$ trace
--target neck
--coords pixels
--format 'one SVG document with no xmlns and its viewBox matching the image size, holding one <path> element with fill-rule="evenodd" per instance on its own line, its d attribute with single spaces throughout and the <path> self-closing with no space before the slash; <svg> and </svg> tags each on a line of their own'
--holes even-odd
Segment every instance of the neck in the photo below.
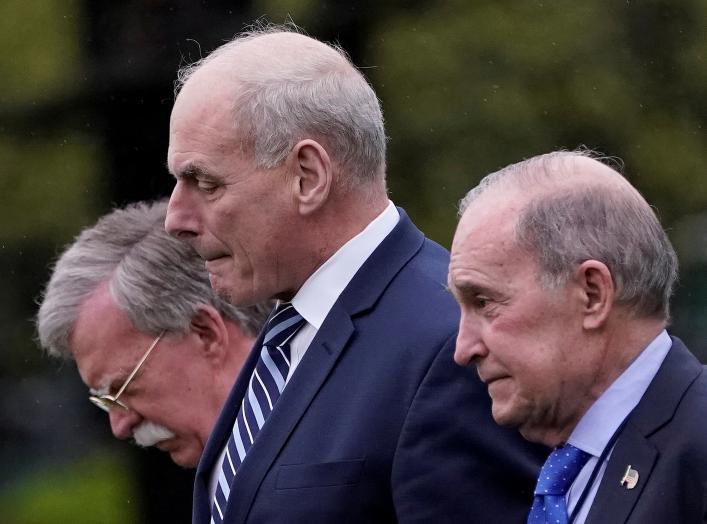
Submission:
<svg viewBox="0 0 707 524">
<path fill-rule="evenodd" d="M 382 197 L 365 201 L 357 193 L 351 193 L 344 198 L 336 199 L 314 216 L 308 217 L 303 220 L 302 230 L 306 233 L 307 246 L 303 248 L 301 252 L 304 260 L 300 267 L 306 268 L 301 274 L 296 288 L 290 291 L 292 297 L 309 277 L 347 242 L 360 233 L 376 218 L 383 212 L 388 204 L 387 195 L 383 194 Z"/>
<path fill-rule="evenodd" d="M 607 327 L 603 335 L 602 351 L 596 368 L 596 379 L 590 390 L 592 398 L 597 398 L 627 369 L 650 343 L 665 327 L 665 320 L 657 318 L 637 318 L 629 311 L 621 310 L 607 322 Z"/>
<path fill-rule="evenodd" d="M 665 327 L 665 321 L 658 319 L 635 318 L 629 313 L 624 312 L 616 315 L 609 321 L 601 333 L 595 333 L 595 341 L 587 339 L 582 348 L 583 353 L 595 355 L 590 362 L 583 363 L 587 369 L 580 377 L 574 387 L 580 394 L 571 398 L 572 404 L 559 402 L 550 416 L 546 418 L 545 423 L 530 427 L 518 428 L 523 437 L 530 441 L 544 444 L 551 447 L 557 447 L 567 442 L 577 424 L 596 401 L 633 362 L 650 343 Z M 554 420 L 551 424 L 547 423 L 547 418 Z"/>
</svg>

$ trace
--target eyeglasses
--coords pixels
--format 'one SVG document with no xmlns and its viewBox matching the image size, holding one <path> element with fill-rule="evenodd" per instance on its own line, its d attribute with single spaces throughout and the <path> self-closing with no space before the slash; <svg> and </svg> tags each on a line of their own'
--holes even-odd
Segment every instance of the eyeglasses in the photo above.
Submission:
<svg viewBox="0 0 707 524">
<path fill-rule="evenodd" d="M 162 331 L 151 344 L 143 356 L 137 364 L 124 383 L 118 391 L 115 396 L 107 394 L 101 395 L 93 395 L 89 396 L 89 400 L 99 408 L 107 412 L 114 408 L 119 407 L 128 411 L 128 407 L 118 399 L 133 379 L 148 357 L 165 333 L 165 331 Z"/>
</svg>

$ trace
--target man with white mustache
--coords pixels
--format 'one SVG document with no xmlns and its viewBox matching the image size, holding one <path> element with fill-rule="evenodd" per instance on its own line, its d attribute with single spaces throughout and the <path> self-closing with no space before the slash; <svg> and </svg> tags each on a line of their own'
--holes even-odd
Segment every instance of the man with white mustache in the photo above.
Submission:
<svg viewBox="0 0 707 524">
<path fill-rule="evenodd" d="M 137 426 L 133 432 L 133 439 L 136 445 L 146 448 L 154 446 L 158 443 L 174 437 L 176 435 L 167 428 L 148 420 L 143 422 Z"/>
<path fill-rule="evenodd" d="M 50 355 L 75 360 L 83 382 L 90 388 L 90 401 L 108 413 L 113 434 L 119 439 L 131 439 L 141 447 L 154 446 L 169 453 L 173 462 L 190 469 L 197 465 L 205 443 L 229 391 L 272 304 L 260 304 L 245 308 L 234 307 L 217 297 L 211 289 L 204 263 L 190 247 L 166 234 L 163 227 L 167 202 L 140 203 L 115 210 L 81 233 L 59 258 L 42 298 L 37 318 L 39 342 Z"/>
</svg>

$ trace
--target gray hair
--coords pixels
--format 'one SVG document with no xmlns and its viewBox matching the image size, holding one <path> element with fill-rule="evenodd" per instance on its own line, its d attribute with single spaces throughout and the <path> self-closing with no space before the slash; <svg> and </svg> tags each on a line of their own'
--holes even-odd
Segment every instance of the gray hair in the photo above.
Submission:
<svg viewBox="0 0 707 524">
<path fill-rule="evenodd" d="M 245 333 L 254 336 L 259 332 L 270 310 L 270 303 L 247 307 L 236 307 L 224 301 L 212 291 L 203 261 L 190 246 L 168 235 L 164 230 L 167 200 L 152 203 L 137 203 L 115 210 L 102 218 L 93 226 L 84 230 L 58 259 L 41 301 L 37 317 L 39 343 L 52 355 L 70 358 L 69 338 L 82 304 L 93 295 L 100 286 L 107 282 L 111 293 L 118 306 L 125 311 L 137 330 L 155 335 L 164 330 L 172 332 L 186 332 L 200 305 L 211 305 L 225 317 L 240 326 Z"/>
<path fill-rule="evenodd" d="M 254 156 L 258 168 L 272 168 L 281 164 L 298 141 L 310 137 L 322 142 L 344 176 L 338 177 L 338 183 L 345 188 L 361 187 L 371 182 L 385 180 L 386 141 L 382 111 L 377 96 L 362 74 L 358 71 L 342 48 L 320 42 L 302 34 L 295 25 L 282 26 L 261 26 L 240 34 L 199 61 L 180 70 L 175 85 L 175 96 L 192 76 L 203 67 L 217 61 L 232 74 L 234 85 L 233 114 L 244 150 Z M 265 51 L 260 44 L 274 35 L 290 35 L 288 46 L 275 53 Z M 239 67 L 233 58 L 237 56 L 241 61 L 250 60 L 249 66 Z"/>
<path fill-rule="evenodd" d="M 583 149 L 576 151 L 560 151 L 534 157 L 509 166 L 487 176 L 463 198 L 460 204 L 460 216 L 476 200 L 489 189 L 528 192 L 530 196 L 519 214 L 515 228 L 515 236 L 519 246 L 535 257 L 540 267 L 543 283 L 549 287 L 560 287 L 570 279 L 577 265 L 587 260 L 598 260 L 609 268 L 617 290 L 616 302 L 627 306 L 636 316 L 669 319 L 669 302 L 678 274 L 678 261 L 674 250 L 653 209 L 620 173 L 606 164 L 612 160 Z M 583 158 L 600 162 L 607 167 L 607 176 L 581 174 L 577 162 Z"/>
</svg>

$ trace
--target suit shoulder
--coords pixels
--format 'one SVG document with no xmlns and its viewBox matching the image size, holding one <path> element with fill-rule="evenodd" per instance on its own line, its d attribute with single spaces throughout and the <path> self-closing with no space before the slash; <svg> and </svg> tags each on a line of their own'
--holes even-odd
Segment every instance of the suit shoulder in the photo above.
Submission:
<svg viewBox="0 0 707 524">
<path fill-rule="evenodd" d="M 686 390 L 672 418 L 663 430 L 665 434 L 670 435 L 669 445 L 675 452 L 679 452 L 682 461 L 693 471 L 700 471 L 703 478 L 707 481 L 707 419 L 704 415 L 707 411 L 707 367 L 702 366 L 699 374 Z"/>
<path fill-rule="evenodd" d="M 410 262 L 411 267 L 429 275 L 430 278 L 443 282 L 446 286 L 450 254 L 446 249 L 437 243 L 425 237 L 424 241 L 420 250 Z"/>
<path fill-rule="evenodd" d="M 686 390 L 684 395 L 680 402 L 677 412 L 684 424 L 688 423 L 696 429 L 702 430 L 702 439 L 706 453 L 707 451 L 707 441 L 704 437 L 707 433 L 707 417 L 698 416 L 707 412 L 707 366 L 701 366 L 701 370 L 695 379 Z"/>
<path fill-rule="evenodd" d="M 389 298 L 399 295 L 407 301 L 406 305 L 400 304 L 401 312 L 409 308 L 416 311 L 415 316 L 428 324 L 444 320 L 444 325 L 451 324 L 456 332 L 459 315 L 459 308 L 447 285 L 447 278 L 449 259 L 448 251 L 433 241 L 426 239 L 418 252 L 395 277 L 391 283 L 388 293 Z"/>
<path fill-rule="evenodd" d="M 438 288 L 447 289 L 447 280 L 449 261 L 449 252 L 444 248 L 432 240 L 425 238 L 419 250 L 404 266 L 398 276 L 417 279 L 421 285 L 428 285 L 432 288 Z"/>
</svg>

